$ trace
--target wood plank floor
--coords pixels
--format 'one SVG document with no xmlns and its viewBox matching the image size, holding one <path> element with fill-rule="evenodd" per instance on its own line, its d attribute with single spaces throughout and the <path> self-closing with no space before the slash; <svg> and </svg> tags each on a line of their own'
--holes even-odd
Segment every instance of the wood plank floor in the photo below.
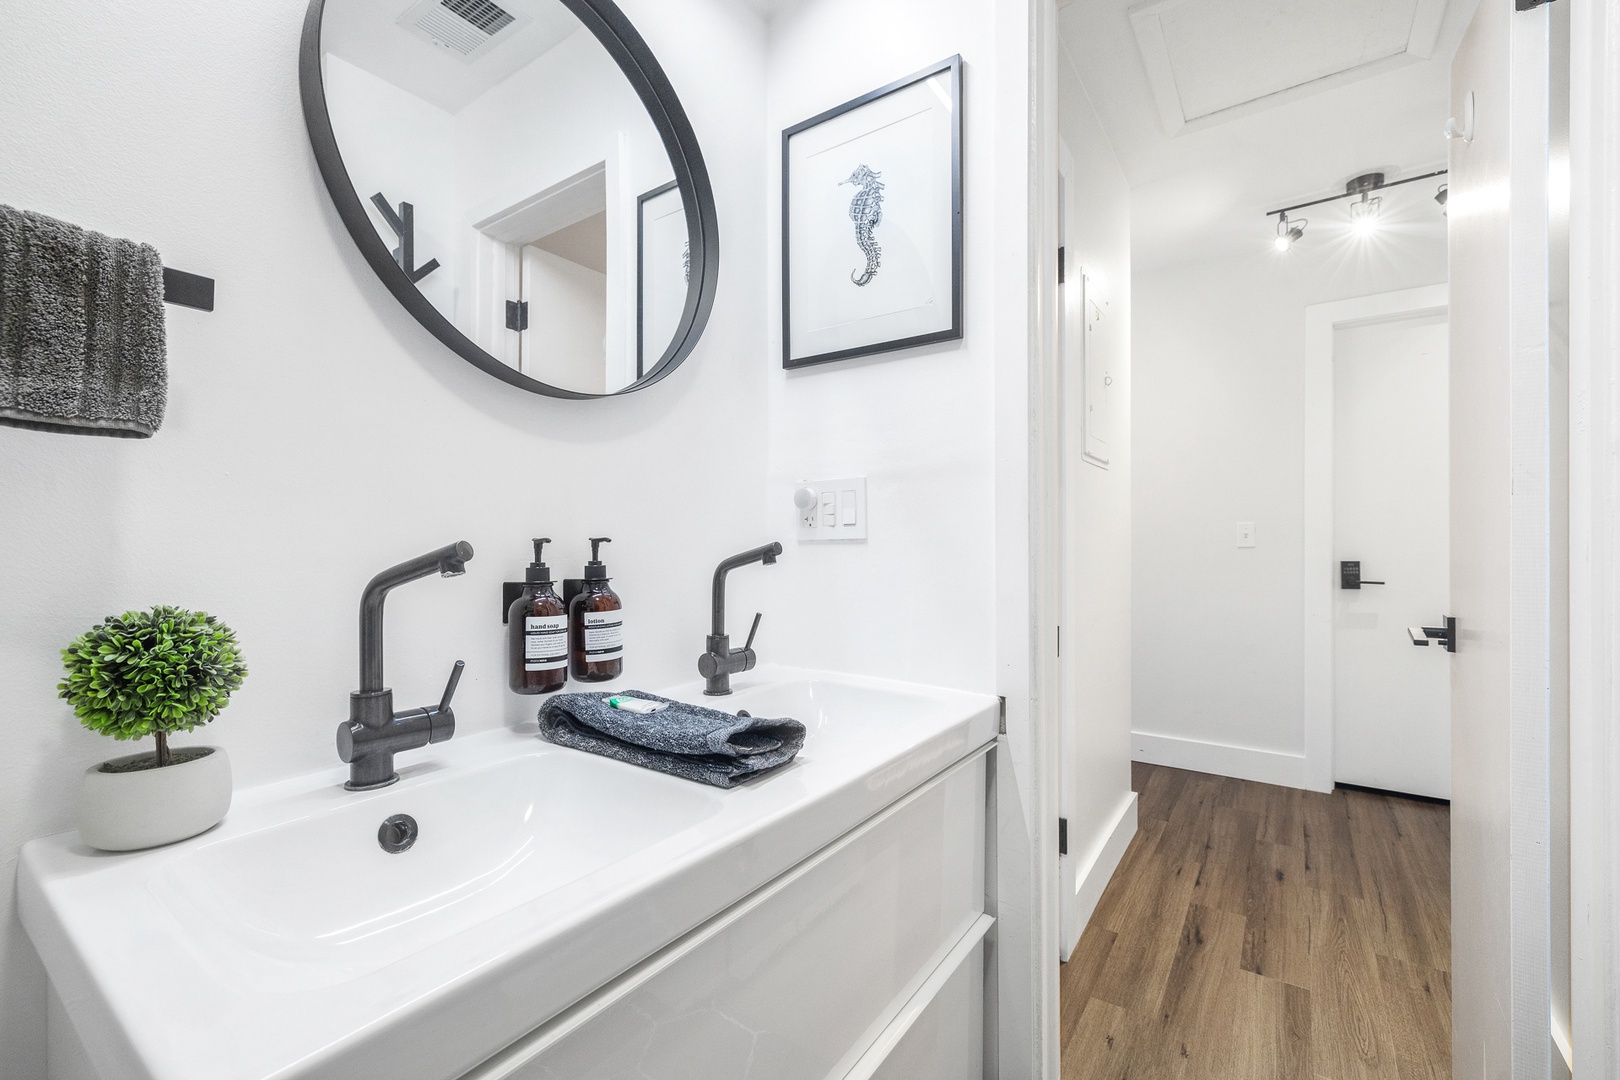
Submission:
<svg viewBox="0 0 1620 1080">
<path fill-rule="evenodd" d="M 1451 1074 L 1449 807 L 1345 790 L 1326 795 L 1159 767 L 1135 765 L 1132 785 L 1139 794 L 1139 829 L 1061 978 L 1063 1080 L 1150 1080 L 1196 1078 L 1227 1080 L 1448 1080 Z"/>
</svg>

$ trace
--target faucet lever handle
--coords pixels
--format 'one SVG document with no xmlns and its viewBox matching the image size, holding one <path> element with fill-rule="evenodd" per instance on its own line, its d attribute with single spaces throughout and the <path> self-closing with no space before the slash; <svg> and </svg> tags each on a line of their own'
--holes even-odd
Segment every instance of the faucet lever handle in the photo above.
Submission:
<svg viewBox="0 0 1620 1080">
<path fill-rule="evenodd" d="M 762 616 L 762 612 L 756 612 L 751 628 L 743 648 L 744 653 L 749 650 L 759 627 Z"/>
<path fill-rule="evenodd" d="M 455 663 L 438 707 L 438 712 L 443 712 L 449 709 L 452 700 L 465 666 L 464 661 L 458 659 Z"/>
</svg>

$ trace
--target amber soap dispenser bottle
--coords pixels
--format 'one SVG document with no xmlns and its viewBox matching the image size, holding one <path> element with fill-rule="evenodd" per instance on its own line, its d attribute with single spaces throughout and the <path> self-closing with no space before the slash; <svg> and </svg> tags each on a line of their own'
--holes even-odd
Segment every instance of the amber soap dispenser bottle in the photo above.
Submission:
<svg viewBox="0 0 1620 1080">
<path fill-rule="evenodd" d="M 510 689 L 521 694 L 543 694 L 561 689 L 566 684 L 568 661 L 568 609 L 554 590 L 548 566 L 543 561 L 543 547 L 551 538 L 535 538 L 534 543 L 534 560 L 526 569 L 524 590 L 508 609 L 508 656 Z"/>
<path fill-rule="evenodd" d="M 591 538 L 592 558 L 585 566 L 580 591 L 572 597 L 569 610 L 571 671 L 576 681 L 601 682 L 619 677 L 623 671 L 623 616 L 621 598 L 609 587 L 607 569 L 600 557 L 600 544 L 612 542 L 609 537 Z"/>
</svg>

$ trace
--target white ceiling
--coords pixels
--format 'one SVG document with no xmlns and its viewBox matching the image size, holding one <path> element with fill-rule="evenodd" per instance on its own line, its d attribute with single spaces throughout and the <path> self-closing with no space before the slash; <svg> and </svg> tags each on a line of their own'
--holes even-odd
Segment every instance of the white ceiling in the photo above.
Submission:
<svg viewBox="0 0 1620 1080">
<path fill-rule="evenodd" d="M 455 113 L 583 27 L 580 21 L 557 0 L 497 0 L 498 4 L 520 20 L 490 50 L 470 60 L 434 44 L 399 24 L 400 17 L 417 6 L 418 0 L 334 0 L 324 6 L 321 41 L 324 49 L 448 112 Z"/>
<path fill-rule="evenodd" d="M 1132 189 L 1133 262 L 1142 269 L 1257 250 L 1271 240 L 1268 210 L 1342 191 L 1346 181 L 1362 172 L 1383 171 L 1391 181 L 1445 166 L 1447 150 L 1441 131 L 1449 112 L 1449 60 L 1478 0 L 1109 0 L 1074 0 L 1059 13 L 1061 49 L 1094 105 Z M 1436 183 L 1416 183 L 1386 197 L 1386 215 L 1405 214 L 1408 229 L 1444 235 L 1444 221 L 1432 200 Z M 1309 210 L 1311 239 L 1343 228 L 1347 206 L 1339 204 Z"/>
</svg>

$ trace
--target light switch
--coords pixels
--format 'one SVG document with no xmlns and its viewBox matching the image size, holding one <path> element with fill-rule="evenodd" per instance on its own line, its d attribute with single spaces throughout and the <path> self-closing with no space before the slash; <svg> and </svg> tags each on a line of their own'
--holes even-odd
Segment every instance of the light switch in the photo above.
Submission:
<svg viewBox="0 0 1620 1080">
<path fill-rule="evenodd" d="M 796 534 L 799 542 L 814 542 L 865 541 L 868 537 L 867 483 L 865 477 L 847 477 L 834 479 L 799 480 L 793 487 L 793 500 L 797 525 Z"/>
<path fill-rule="evenodd" d="M 1252 548 L 1256 547 L 1255 532 L 1255 526 L 1253 522 L 1238 522 L 1237 527 L 1237 548 Z"/>
</svg>

